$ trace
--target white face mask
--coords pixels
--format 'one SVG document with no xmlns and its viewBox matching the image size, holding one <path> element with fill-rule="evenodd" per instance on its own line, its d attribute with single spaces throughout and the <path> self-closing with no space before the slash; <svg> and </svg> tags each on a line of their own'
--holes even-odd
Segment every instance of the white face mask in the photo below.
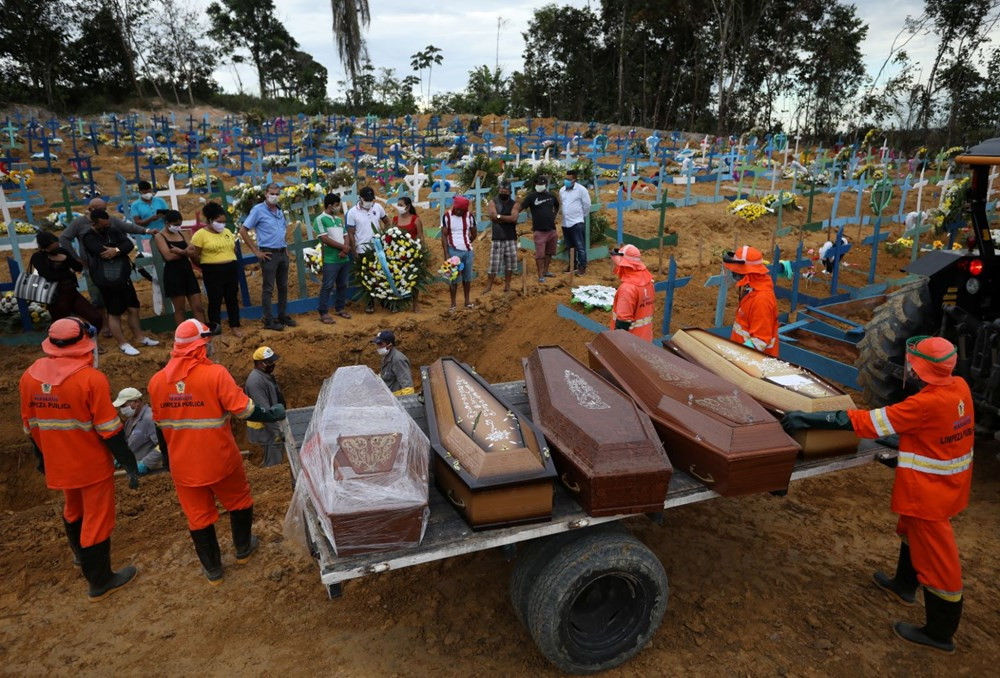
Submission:
<svg viewBox="0 0 1000 678">
<path fill-rule="evenodd" d="M 227 222 L 212 222 L 211 226 L 212 226 L 213 230 L 221 233 L 225 228 Z"/>
<path fill-rule="evenodd" d="M 401 205 L 397 204 L 398 205 L 395 205 L 396 210 L 401 214 L 405 213 L 407 211 L 407 207 L 405 205 Z"/>
<path fill-rule="evenodd" d="M 388 348 L 390 347 L 377 347 L 376 350 L 379 355 L 384 356 L 388 354 L 390 349 Z"/>
<path fill-rule="evenodd" d="M 152 200 L 154 194 L 150 193 L 141 193 L 141 198 L 146 201 L 148 201 Z"/>
<path fill-rule="evenodd" d="M 181 226 L 177 225 L 168 225 L 167 227 L 170 232 L 175 234 L 180 232 L 181 230 Z"/>
<path fill-rule="evenodd" d="M 134 407 L 128 406 L 122 406 L 120 410 L 121 415 L 126 418 L 131 418 L 135 414 L 136 410 Z"/>
<path fill-rule="evenodd" d="M 547 189 L 547 185 L 541 184 L 539 184 L 534 186 L 535 191 L 539 193 L 543 192 Z"/>
<path fill-rule="evenodd" d="M 374 203 L 369 201 L 361 200 L 359 203 L 360 207 L 364 210 L 368 210 L 372 207 Z"/>
<path fill-rule="evenodd" d="M 279 195 L 269 194 L 266 196 L 266 200 L 269 205 L 276 205 L 278 201 Z"/>
</svg>

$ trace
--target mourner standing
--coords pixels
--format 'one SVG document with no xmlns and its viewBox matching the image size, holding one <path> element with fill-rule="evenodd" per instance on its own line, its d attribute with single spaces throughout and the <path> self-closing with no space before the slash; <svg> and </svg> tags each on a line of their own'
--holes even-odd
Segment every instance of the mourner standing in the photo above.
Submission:
<svg viewBox="0 0 1000 678">
<path fill-rule="evenodd" d="M 64 491 L 65 498 L 63 520 L 69 544 L 89 586 L 88 596 L 91 601 L 97 601 L 129 583 L 136 575 L 136 567 L 128 566 L 116 572 L 111 569 L 111 536 L 115 522 L 115 490 L 113 457 L 126 469 L 131 489 L 138 487 L 138 471 L 135 458 L 128 447 L 120 418 L 111 401 L 109 381 L 94 365 L 96 353 L 95 328 L 74 316 L 53 321 L 41 346 L 46 356 L 36 360 L 21 377 L 19 385 L 23 428 L 30 436 L 39 460 L 39 470 L 44 473 L 47 487 Z"/>
<path fill-rule="evenodd" d="M 395 334 L 389 330 L 382 330 L 376 336 L 373 341 L 382 360 L 381 365 L 380 376 L 394 395 L 398 396 L 414 394 L 410 360 L 395 347 Z"/>
<path fill-rule="evenodd" d="M 173 306 L 175 326 L 186 320 L 186 310 L 189 306 L 193 316 L 204 323 L 204 318 L 200 287 L 191 262 L 195 251 L 190 246 L 190 239 L 182 228 L 183 217 L 178 210 L 167 210 L 162 214 L 166 226 L 154 234 L 154 242 L 164 261 L 163 270 L 163 287 L 165 295 L 170 299 Z"/>
<path fill-rule="evenodd" d="M 504 293 L 509 292 L 513 273 L 517 266 L 517 236 L 516 231 L 517 217 L 512 215 L 516 206 L 516 201 L 512 199 L 511 185 L 506 181 L 500 181 L 497 196 L 487 204 L 487 214 L 492 224 L 491 236 L 492 240 L 486 287 L 483 292 L 484 294 L 490 291 L 496 276 L 503 272 L 504 278 Z"/>
<path fill-rule="evenodd" d="M 124 422 L 124 431 L 128 445 L 137 460 L 138 475 L 144 475 L 153 470 L 159 470 L 164 466 L 155 424 L 152 418 L 152 409 L 142 400 L 142 394 L 137 388 L 127 387 L 119 392 L 113 403 L 118 410 Z"/>
<path fill-rule="evenodd" d="M 161 198 L 155 195 L 151 183 L 147 181 L 139 181 L 138 186 L 140 198 L 132 203 L 130 210 L 131 219 L 136 225 L 146 228 L 147 232 L 160 230 L 164 227 L 164 223 L 161 212 L 169 209 L 167 203 Z"/>
<path fill-rule="evenodd" d="M 335 292 L 334 310 L 337 316 L 348 319 L 352 316 L 346 312 L 347 293 L 349 282 L 352 250 L 349 234 L 345 228 L 343 220 L 338 214 L 341 210 L 341 197 L 332 192 L 324 197 L 324 210 L 316 220 L 319 230 L 318 238 L 322 245 L 322 280 L 318 303 L 318 310 L 321 322 L 331 324 L 336 321 L 329 314 L 329 301 L 331 294 Z"/>
<path fill-rule="evenodd" d="M 265 190 L 265 200 L 254 206 L 238 231 L 243 241 L 259 260 L 262 274 L 262 306 L 264 327 L 273 330 L 283 330 L 285 326 L 294 327 L 297 323 L 287 313 L 288 278 L 289 262 L 286 243 L 287 237 L 287 223 L 285 215 L 279 206 L 280 188 L 276 183 L 269 183 Z M 272 315 L 272 294 L 277 287 L 277 318 Z M 254 230 L 256 235 L 256 243 L 250 236 L 249 230 Z"/>
<path fill-rule="evenodd" d="M 927 622 L 922 626 L 897 621 L 893 627 L 899 638 L 951 654 L 956 649 L 953 638 L 961 618 L 963 602 L 961 563 L 950 520 L 968 505 L 972 475 L 974 430 L 973 400 L 966 380 L 951 374 L 957 362 L 957 347 L 941 337 L 918 336 L 906 341 L 906 377 L 925 384 L 918 393 L 896 404 L 870 411 L 858 410 L 808 413 L 792 411 L 781 420 L 786 432 L 809 428 L 852 431 L 861 438 L 899 437 L 891 510 L 899 516 L 896 530 L 902 541 L 894 577 L 878 572 L 873 575 L 876 584 L 906 605 L 915 605 L 918 587 L 923 586 Z"/>
<path fill-rule="evenodd" d="M 445 259 L 456 257 L 462 262 L 461 277 L 465 307 L 471 309 L 474 305 L 470 299 L 471 283 L 474 265 L 474 253 L 472 245 L 477 236 L 477 227 L 475 216 L 469 213 L 469 200 L 463 196 L 455 196 L 452 208 L 442 215 L 441 228 L 441 239 Z M 457 278 L 449 287 L 451 305 L 448 312 L 454 312 L 456 308 Z"/>
<path fill-rule="evenodd" d="M 539 283 L 544 283 L 546 277 L 556 277 L 549 270 L 550 263 L 557 250 L 556 216 L 560 207 L 558 198 L 548 190 L 548 178 L 544 175 L 539 175 L 534 180 L 534 190 L 527 195 L 515 208 L 512 216 L 517 217 L 522 209 L 526 209 L 530 211 L 535 249 L 535 259 Z"/>
<path fill-rule="evenodd" d="M 636 246 L 629 244 L 618 250 L 612 250 L 611 257 L 614 273 L 621 281 L 614 298 L 610 329 L 624 329 L 644 340 L 652 342 L 653 338 L 652 320 L 655 295 L 652 276 L 642 261 L 640 251 Z"/>
<path fill-rule="evenodd" d="M 170 362 L 152 377 L 148 389 L 154 420 L 161 429 L 179 502 L 187 518 L 190 533 L 205 575 L 212 584 L 220 583 L 223 576 L 220 551 L 214 525 L 218 519 L 216 498 L 229 513 L 237 562 L 245 563 L 257 548 L 259 540 L 252 534 L 253 500 L 240 453 L 229 423 L 230 414 L 244 420 L 268 422 L 284 419 L 284 406 L 278 405 L 268 410 L 258 407 L 235 382 L 226 368 L 210 360 L 212 349 L 211 338 L 219 333 L 218 325 L 211 328 L 194 319 L 188 319 L 177 328 Z"/>
<path fill-rule="evenodd" d="M 371 247 L 371 241 L 379 231 L 380 226 L 386 228 L 389 224 L 388 217 L 384 209 L 375 200 L 374 188 L 365 185 L 358 193 L 359 201 L 346 212 L 346 225 L 357 255 L 361 254 Z M 365 309 L 365 313 L 375 313 L 374 299 L 370 299 Z"/>
<path fill-rule="evenodd" d="M 277 405 L 285 406 L 285 399 L 273 373 L 279 356 L 268 346 L 262 346 L 253 351 L 253 361 L 254 367 L 246 379 L 245 390 L 257 407 L 268 410 Z M 278 466 L 283 461 L 284 445 L 281 426 L 276 422 L 247 421 L 249 442 L 261 447 L 263 451 L 262 467 Z"/>
<path fill-rule="evenodd" d="M 736 252 L 726 252 L 723 257 L 724 266 L 731 272 L 738 289 L 738 306 L 730 339 L 776 358 L 779 353 L 777 301 L 775 295 L 773 281 L 767 268 L 764 264 L 762 254 L 758 249 L 745 245 Z"/>
<path fill-rule="evenodd" d="M 586 219 L 591 207 L 591 199 L 588 189 L 577 182 L 578 171 L 574 168 L 567 169 L 564 185 L 559 191 L 563 224 L 563 235 L 567 253 L 572 249 L 575 253 L 575 266 L 577 275 L 582 275 L 586 272 L 587 262 L 586 235 Z M 569 263 L 567 263 L 566 273 L 570 273 Z"/>
<path fill-rule="evenodd" d="M 61 246 L 57 237 L 48 231 L 40 231 L 36 238 L 38 250 L 30 257 L 29 266 L 47 281 L 56 284 L 55 296 L 47 308 L 53 320 L 74 316 L 79 316 L 100 330 L 104 320 L 100 311 L 79 293 L 77 274 L 83 270 L 83 265 L 73 253 Z"/>
</svg>

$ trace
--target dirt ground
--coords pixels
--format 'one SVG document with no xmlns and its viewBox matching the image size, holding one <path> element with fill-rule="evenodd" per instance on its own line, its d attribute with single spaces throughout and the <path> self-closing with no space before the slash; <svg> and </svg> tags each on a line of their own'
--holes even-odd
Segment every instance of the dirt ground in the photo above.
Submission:
<svg viewBox="0 0 1000 678">
<path fill-rule="evenodd" d="M 436 676 L 557 675 L 516 620 L 506 592 L 511 565 L 495 550 L 349 582 L 340 600 L 328 601 L 315 564 L 283 539 L 281 525 L 292 493 L 287 467 L 259 469 L 256 451 L 247 462 L 262 548 L 247 565 L 235 564 L 224 516 L 219 525 L 227 579 L 215 589 L 202 577 L 169 476 L 149 476 L 134 493 L 119 482 L 117 524 L 112 541 L 115 565 L 134 564 L 141 570 L 136 583 L 98 605 L 87 602 L 85 582 L 71 562 L 60 522 L 61 495 L 48 490 L 36 472 L 17 417 L 17 379 L 40 352 L 36 347 L 7 347 L 0 382 L 0 403 L 9 414 L 0 421 L 0 604 L 0 675 L 176 675 L 301 675 L 322 670 L 336 676 Z M 995 671 L 1000 613 L 1000 465 L 995 442 L 983 439 L 978 445 L 971 505 L 954 523 L 965 570 L 966 609 L 953 658 L 910 649 L 891 634 L 891 620 L 921 621 L 923 608 L 904 608 L 887 600 L 871 583 L 871 571 L 893 567 L 897 550 L 889 504 L 892 474 L 878 464 L 794 484 L 788 496 L 713 500 L 668 511 L 662 528 L 640 517 L 628 520 L 629 528 L 661 558 L 671 583 L 670 605 L 661 628 L 641 655 L 608 676 L 690 675 L 721 676 L 992 675 Z M 556 305 L 570 300 L 567 275 L 540 286 L 528 275 L 525 296 L 494 291 L 474 309 L 447 315 L 447 291 L 440 284 L 426 294 L 421 312 L 363 314 L 355 305 L 353 318 L 326 327 L 311 314 L 283 334 L 265 333 L 251 320 L 245 339 L 223 337 L 216 356 L 242 382 L 251 367 L 250 352 L 267 342 L 282 356 L 276 372 L 292 407 L 313 405 L 322 380 L 343 364 L 378 364 L 370 340 L 378 329 L 391 328 L 415 367 L 449 354 L 470 363 L 491 382 L 522 378 L 519 359 L 537 345 L 560 344 L 583 359 L 591 333 L 555 315 Z M 710 325 L 717 291 L 702 285 L 718 268 L 718 255 L 736 240 L 768 248 L 774 217 L 750 224 L 709 204 L 667 211 L 667 227 L 680 233 L 680 246 L 666 251 L 693 280 L 675 298 L 673 327 Z M 128 359 L 107 340 L 100 364 L 115 391 L 129 385 L 143 387 L 168 358 L 169 335 L 161 335 L 164 345 Z M 847 257 L 845 283 L 860 284 L 867 270 L 867 248 L 858 248 Z M 656 213 L 627 213 L 628 232 L 652 237 L 659 219 Z M 615 284 L 606 261 L 600 261 L 578 282 Z M 881 256 L 879 275 L 896 275 L 902 260 Z M 101 156 L 102 175 L 131 160 Z M 477 244 L 477 271 L 486 269 L 489 243 Z M 829 197 L 816 199 L 817 219 L 829 214 Z M 806 233 L 806 247 L 819 248 L 826 236 Z M 198 196 L 181 199 L 186 212 L 196 209 Z M 853 198 L 843 197 L 840 212 L 853 213 Z M 644 261 L 656 273 L 656 252 L 647 252 Z M 610 314 L 594 310 L 590 317 L 605 324 Z M 785 213 L 791 224 L 806 220 L 802 213 Z M 796 246 L 796 235 L 779 241 L 783 249 Z M 822 282 L 812 282 L 803 291 L 820 294 Z M 694 192 L 711 193 L 715 186 L 698 185 Z M 38 176 L 43 192 L 51 177 Z"/>
</svg>

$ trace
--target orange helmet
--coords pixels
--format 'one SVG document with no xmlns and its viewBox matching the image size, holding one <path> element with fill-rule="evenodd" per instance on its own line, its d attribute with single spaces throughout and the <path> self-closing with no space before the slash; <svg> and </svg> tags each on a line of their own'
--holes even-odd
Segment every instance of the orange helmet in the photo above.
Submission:
<svg viewBox="0 0 1000 678">
<path fill-rule="evenodd" d="M 927 384 L 938 385 L 948 385 L 952 380 L 952 372 L 957 362 L 957 349 L 954 344 L 944 338 L 924 335 L 913 337 L 906 342 L 906 355 L 909 365 L 920 379 Z"/>
<path fill-rule="evenodd" d="M 92 352 L 95 347 L 94 337 L 97 329 L 76 317 L 67 317 L 59 319 L 52 323 L 48 330 L 47 337 L 42 343 L 42 349 L 48 356 L 57 357 L 81 356 Z"/>
<path fill-rule="evenodd" d="M 769 272 L 763 261 L 763 256 L 760 250 L 750 246 L 744 245 L 735 252 L 726 252 L 723 256 L 723 262 L 726 268 L 738 274 L 745 275 L 752 273 L 768 274 Z"/>
</svg>

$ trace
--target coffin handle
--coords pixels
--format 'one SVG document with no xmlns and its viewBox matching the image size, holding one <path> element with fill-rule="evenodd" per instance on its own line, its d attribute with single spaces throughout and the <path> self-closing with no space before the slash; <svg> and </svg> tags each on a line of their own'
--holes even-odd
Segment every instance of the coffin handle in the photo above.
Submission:
<svg viewBox="0 0 1000 678">
<path fill-rule="evenodd" d="M 711 484 L 715 482 L 714 478 L 710 473 L 705 476 L 702 476 L 695 472 L 695 466 L 693 463 L 689 468 L 688 473 L 700 481 L 704 483 Z"/>
<path fill-rule="evenodd" d="M 580 488 L 578 484 L 572 482 L 569 478 L 567 473 L 563 473 L 561 476 L 561 480 L 565 487 L 570 491 L 576 493 L 580 493 Z"/>
<path fill-rule="evenodd" d="M 449 501 L 459 508 L 464 508 L 467 506 L 463 500 L 455 498 L 453 490 L 449 489 L 446 495 Z"/>
</svg>

